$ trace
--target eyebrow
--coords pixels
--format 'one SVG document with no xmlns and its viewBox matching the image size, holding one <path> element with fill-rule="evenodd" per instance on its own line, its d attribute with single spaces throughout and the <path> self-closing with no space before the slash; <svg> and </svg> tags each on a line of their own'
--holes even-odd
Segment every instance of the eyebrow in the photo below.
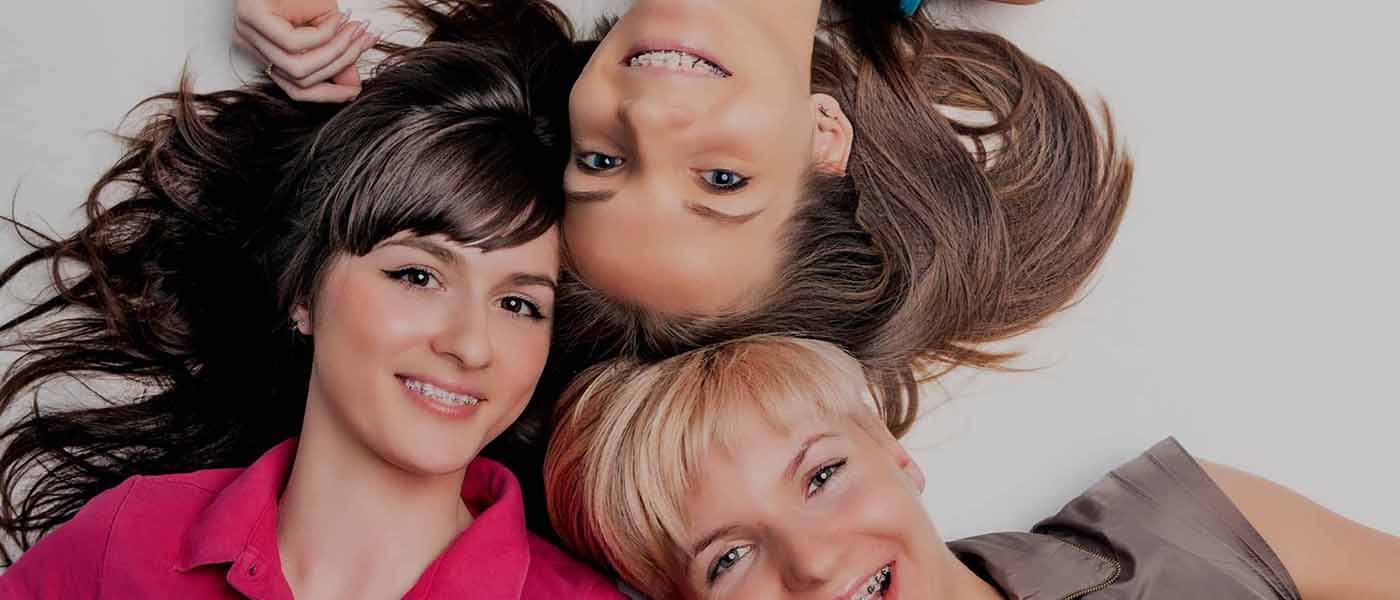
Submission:
<svg viewBox="0 0 1400 600">
<path fill-rule="evenodd" d="M 585 191 L 565 190 L 565 197 L 567 202 L 580 203 L 592 203 L 605 202 L 612 199 L 616 194 L 616 190 Z"/>
<path fill-rule="evenodd" d="M 718 211 L 702 204 L 696 203 L 688 203 L 686 207 L 688 211 L 700 217 L 718 222 L 727 225 L 740 225 L 749 222 L 763 212 L 766 208 L 761 208 L 751 212 L 738 214 L 730 214 Z"/>
<path fill-rule="evenodd" d="M 730 214 L 719 211 L 699 203 L 689 202 L 686 205 L 687 210 L 696 216 L 726 225 L 739 225 L 749 222 L 765 211 L 766 207 L 751 212 L 739 214 Z M 617 194 L 616 190 L 582 191 L 565 190 L 566 201 L 570 203 L 597 203 L 606 202 L 614 198 Z"/>
<path fill-rule="evenodd" d="M 518 286 L 538 286 L 545 287 L 553 291 L 557 289 L 557 284 L 554 278 L 545 275 L 528 273 L 516 273 L 511 277 L 511 281 Z"/>
<path fill-rule="evenodd" d="M 794 457 L 785 470 L 785 478 L 790 479 L 794 478 L 798 469 L 804 461 L 809 451 L 816 443 L 829 438 L 834 438 L 839 435 L 834 432 L 823 432 L 811 436 L 802 443 Z M 738 529 L 739 525 L 731 524 L 715 530 L 693 545 L 690 555 L 692 560 L 702 551 L 712 543 Z"/>
<path fill-rule="evenodd" d="M 706 548 L 717 540 L 730 534 L 740 528 L 735 524 L 731 524 L 714 531 L 701 540 L 693 546 L 690 555 L 692 561 Z"/>
<path fill-rule="evenodd" d="M 413 236 L 386 241 L 385 246 L 402 246 L 417 249 L 432 255 L 437 259 L 455 266 L 461 263 L 460 257 L 450 249 L 443 245 L 420 237 Z"/>
<path fill-rule="evenodd" d="M 789 464 L 785 471 L 785 477 L 789 479 L 796 477 L 797 471 L 805 460 L 808 453 L 812 446 L 825 439 L 836 437 L 837 434 L 833 432 L 827 432 L 814 435 L 805 440 L 792 460 Z"/>
</svg>

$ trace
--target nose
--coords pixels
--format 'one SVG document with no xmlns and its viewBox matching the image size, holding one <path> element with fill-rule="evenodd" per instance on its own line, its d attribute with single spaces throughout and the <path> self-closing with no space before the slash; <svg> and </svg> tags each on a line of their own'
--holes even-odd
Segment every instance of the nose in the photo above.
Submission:
<svg viewBox="0 0 1400 600">
<path fill-rule="evenodd" d="M 619 119 L 631 129 L 637 137 L 645 139 L 670 132 L 676 132 L 686 129 L 695 119 L 695 112 L 693 108 L 663 99 L 640 97 L 625 100 L 619 104 Z"/>
<path fill-rule="evenodd" d="M 843 566 L 848 562 L 844 545 L 818 531 L 809 530 L 786 536 L 783 551 L 786 561 L 782 572 L 784 585 L 789 591 L 797 593 L 834 593 L 839 590 L 827 589 L 841 584 L 837 576 L 844 570 Z"/>
<path fill-rule="evenodd" d="M 435 351 L 451 358 L 465 369 L 482 369 L 490 366 L 494 358 L 494 349 L 492 343 L 487 309 L 474 307 L 457 311 L 434 341 Z"/>
</svg>

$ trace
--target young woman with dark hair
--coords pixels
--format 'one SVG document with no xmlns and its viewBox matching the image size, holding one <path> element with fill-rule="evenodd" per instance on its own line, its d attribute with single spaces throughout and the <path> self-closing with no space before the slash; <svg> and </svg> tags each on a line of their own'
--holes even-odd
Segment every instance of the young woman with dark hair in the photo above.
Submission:
<svg viewBox="0 0 1400 600">
<path fill-rule="evenodd" d="M 1132 166 L 1116 144 L 1106 109 L 1101 130 L 1083 99 L 1064 78 L 995 34 L 941 26 L 913 3 L 803 0 L 791 2 L 638 0 L 594 43 L 579 44 L 588 60 L 569 102 L 574 156 L 565 169 L 564 237 L 570 266 L 561 290 L 561 310 L 579 317 L 565 320 L 559 336 L 566 362 L 576 368 L 619 354 L 658 358 L 744 335 L 780 332 L 831 341 L 863 363 L 888 425 L 905 432 L 917 412 L 919 381 L 958 365 L 996 366 L 1009 357 L 984 346 L 1025 331 L 1072 301 L 1102 259 L 1124 213 Z M 307 77 L 288 87 L 308 99 L 332 100 L 322 62 L 357 51 L 325 20 L 303 32 L 269 15 L 264 0 L 242 1 L 240 32 L 275 71 Z M 475 2 L 439 0 L 412 4 L 431 19 L 436 39 L 455 40 L 452 22 Z M 348 48 L 341 53 L 326 51 L 318 35 Z M 273 38 L 295 46 L 293 54 L 273 48 Z"/>
<path fill-rule="evenodd" d="M 156 97 L 163 107 L 130 142 L 125 156 L 98 182 L 86 204 L 88 224 L 68 239 L 46 239 L 0 275 L 5 288 L 30 267 L 46 267 L 56 292 L 0 327 L 6 349 L 22 352 L 0 385 L 0 403 L 11 423 L 0 434 L 0 526 L 23 553 L 0 578 L 3 598 L 319 598 L 374 597 L 620 598 L 612 583 L 525 530 L 522 492 L 510 470 L 480 455 L 486 445 L 508 433 L 528 406 L 549 354 L 558 271 L 559 166 L 567 154 L 562 118 L 571 57 L 562 16 L 545 3 L 484 10 L 496 32 L 470 44 L 430 44 L 392 54 L 350 105 L 298 105 L 268 83 L 201 96 L 185 90 Z M 71 380 L 93 391 L 68 404 L 56 393 Z"/>
</svg>

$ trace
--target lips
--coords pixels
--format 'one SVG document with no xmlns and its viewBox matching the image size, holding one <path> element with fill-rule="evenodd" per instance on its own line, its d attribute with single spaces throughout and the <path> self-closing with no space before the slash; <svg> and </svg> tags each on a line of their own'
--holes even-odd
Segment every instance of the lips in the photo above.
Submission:
<svg viewBox="0 0 1400 600">
<path fill-rule="evenodd" d="M 486 402 L 486 398 L 478 393 L 473 393 L 461 388 L 453 387 L 419 377 L 400 375 L 398 379 L 407 392 L 423 407 L 441 416 L 452 418 L 462 417 L 473 412 L 474 407 Z"/>
<path fill-rule="evenodd" d="M 718 78 L 727 78 L 733 75 L 722 64 L 702 51 L 680 44 L 664 42 L 645 42 L 635 45 L 622 61 L 622 66 L 632 68 L 654 68 Z"/>
</svg>

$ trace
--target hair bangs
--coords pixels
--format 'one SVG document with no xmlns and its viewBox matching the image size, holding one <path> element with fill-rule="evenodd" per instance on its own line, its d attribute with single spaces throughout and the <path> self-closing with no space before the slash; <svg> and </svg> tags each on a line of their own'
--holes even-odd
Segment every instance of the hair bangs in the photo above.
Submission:
<svg viewBox="0 0 1400 600">
<path fill-rule="evenodd" d="M 533 123 L 516 115 L 487 113 L 444 124 L 428 113 L 404 118 L 402 126 L 383 133 L 383 139 L 365 145 L 356 156 L 357 161 L 331 189 L 331 205 L 342 209 L 328 214 L 332 245 L 358 255 L 366 254 L 384 240 L 407 230 L 422 236 L 442 235 L 456 242 L 486 250 L 516 246 L 540 237 L 562 216 L 562 204 L 557 197 L 562 185 L 547 152 L 533 134 Z"/>
</svg>

